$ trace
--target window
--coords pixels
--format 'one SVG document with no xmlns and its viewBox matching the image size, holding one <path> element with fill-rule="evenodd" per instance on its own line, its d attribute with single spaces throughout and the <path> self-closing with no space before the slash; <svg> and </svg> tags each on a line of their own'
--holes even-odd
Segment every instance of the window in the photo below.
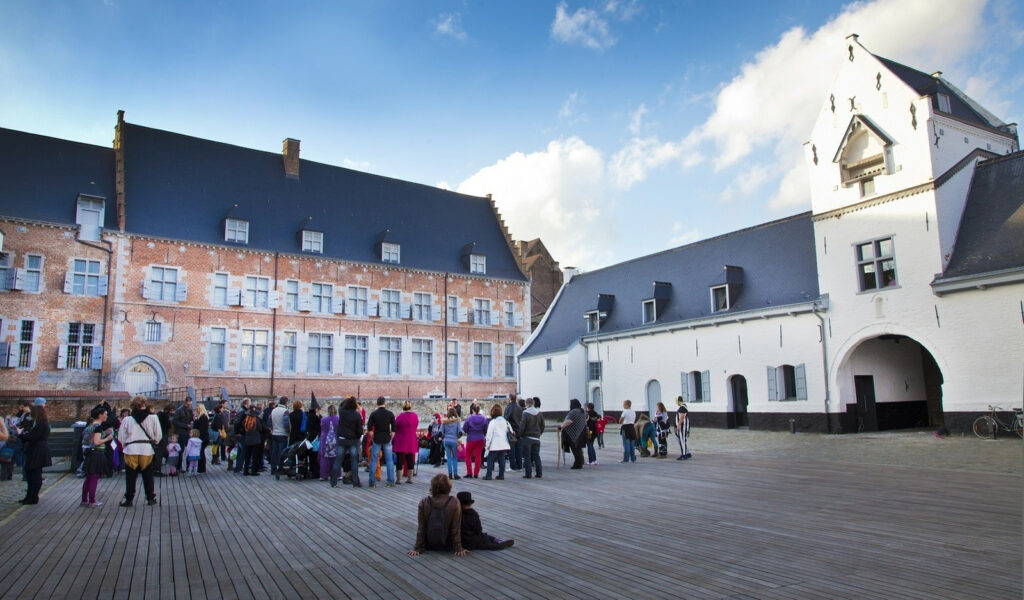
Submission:
<svg viewBox="0 0 1024 600">
<path fill-rule="evenodd" d="M 91 197 L 79 196 L 77 205 L 76 222 L 79 226 L 79 239 L 95 241 L 99 240 L 104 218 L 104 203 L 103 199 Z"/>
<path fill-rule="evenodd" d="M 28 254 L 25 258 L 25 278 L 22 290 L 29 292 L 38 292 L 40 288 L 43 259 L 42 255 Z"/>
<path fill-rule="evenodd" d="M 344 370 L 345 374 L 354 375 L 364 375 L 368 373 L 368 337 L 347 335 L 345 338 L 345 359 Z"/>
<path fill-rule="evenodd" d="M 400 245 L 395 243 L 388 243 L 384 242 L 381 249 L 382 255 L 382 261 L 387 263 L 400 264 Z"/>
<path fill-rule="evenodd" d="M 381 295 L 381 317 L 388 319 L 399 319 L 400 293 L 398 290 L 382 290 Z"/>
<path fill-rule="evenodd" d="M 9 252 L 0 252 L 0 290 L 8 289 L 8 277 L 12 267 L 12 254 Z"/>
<path fill-rule="evenodd" d="M 489 299 L 474 299 L 474 324 L 481 325 L 490 325 L 490 308 L 491 304 Z"/>
<path fill-rule="evenodd" d="M 588 367 L 588 380 L 593 381 L 599 381 L 602 376 L 602 363 L 599 361 L 590 361 Z"/>
<path fill-rule="evenodd" d="M 212 304 L 215 306 L 227 306 L 227 298 L 229 277 L 227 273 L 213 273 L 213 287 Z"/>
<path fill-rule="evenodd" d="M 486 274 L 486 257 L 482 255 L 472 254 L 470 256 L 470 272 L 474 274 Z"/>
<path fill-rule="evenodd" d="M 432 375 L 433 369 L 433 340 L 425 339 L 412 339 L 412 366 L 411 370 L 413 375 L 422 376 L 428 376 Z"/>
<path fill-rule="evenodd" d="M 269 278 L 265 277 L 250 276 L 246 276 L 245 281 L 245 305 L 255 308 L 268 308 L 269 286 Z"/>
<path fill-rule="evenodd" d="M 240 360 L 240 370 L 248 372 L 267 372 L 268 345 L 268 332 L 265 330 L 243 329 Z"/>
<path fill-rule="evenodd" d="M 286 280 L 284 285 L 285 297 L 285 310 L 294 312 L 299 310 L 299 282 L 295 280 Z"/>
<path fill-rule="evenodd" d="M 600 328 L 600 320 L 599 313 L 595 311 L 595 312 L 586 313 L 584 316 L 585 320 L 586 320 L 587 332 L 590 333 L 598 332 Z"/>
<path fill-rule="evenodd" d="M 475 377 L 489 378 L 492 377 L 492 344 L 488 342 L 473 342 L 473 373 Z"/>
<path fill-rule="evenodd" d="M 431 320 L 431 294 L 427 293 L 414 293 L 413 296 L 412 317 L 414 320 L 427 321 Z"/>
<path fill-rule="evenodd" d="M 514 302 L 510 301 L 504 301 L 504 307 L 505 327 L 515 327 L 515 306 Z"/>
<path fill-rule="evenodd" d="M 178 286 L 178 271 L 176 268 L 158 267 L 151 267 L 150 292 L 147 298 L 160 301 L 171 302 L 176 302 Z"/>
<path fill-rule="evenodd" d="M 860 290 L 865 291 L 895 286 L 897 282 L 895 263 L 893 253 L 893 241 L 891 237 L 856 245 Z"/>
<path fill-rule="evenodd" d="M 234 219 L 229 218 L 225 220 L 225 241 L 246 244 L 248 243 L 249 222 L 244 220 Z"/>
<path fill-rule="evenodd" d="M 65 368 L 72 369 L 90 369 L 91 367 L 94 339 L 95 325 L 81 322 L 71 322 L 68 328 L 67 348 Z"/>
<path fill-rule="evenodd" d="M 459 377 L 459 342 L 454 340 L 449 340 L 447 343 L 447 373 L 449 377 Z"/>
<path fill-rule="evenodd" d="M 504 346 L 504 376 L 507 378 L 515 378 L 515 348 L 513 343 L 506 343 Z"/>
<path fill-rule="evenodd" d="M 322 313 L 332 313 L 333 285 L 331 284 L 311 283 L 311 289 L 312 311 Z"/>
<path fill-rule="evenodd" d="M 779 391 L 780 393 L 780 399 L 796 399 L 796 380 L 794 367 L 790 365 L 783 365 L 779 370 L 781 374 Z"/>
<path fill-rule="evenodd" d="M 458 315 L 458 306 L 459 300 L 457 296 L 450 296 L 447 297 L 447 321 L 450 323 L 455 323 L 459 322 Z"/>
<path fill-rule="evenodd" d="M 209 358 L 209 371 L 214 372 L 222 372 L 225 370 L 226 342 L 226 328 L 210 328 L 208 356 Z"/>
<path fill-rule="evenodd" d="M 318 231 L 302 230 L 302 251 L 323 254 L 323 233 Z"/>
<path fill-rule="evenodd" d="M 281 371 L 284 373 L 296 373 L 297 346 L 297 332 L 292 332 L 284 331 L 282 339 L 282 360 Z"/>
<path fill-rule="evenodd" d="M 345 313 L 355 316 L 367 316 L 368 290 L 366 287 L 349 285 L 347 289 L 347 297 L 348 307 Z"/>
<path fill-rule="evenodd" d="M 948 95 L 940 93 L 936 95 L 936 104 L 939 111 L 946 113 L 951 113 L 950 99 Z"/>
<path fill-rule="evenodd" d="M 730 301 L 727 286 L 717 286 L 711 288 L 712 312 L 727 311 L 730 307 Z"/>
<path fill-rule="evenodd" d="M 681 396 L 685 402 L 710 402 L 710 371 L 681 372 Z"/>
<path fill-rule="evenodd" d="M 29 320 L 22 320 L 21 325 L 19 339 L 20 343 L 19 348 L 18 368 L 30 368 L 32 365 L 32 354 L 34 341 L 35 327 L 35 321 Z"/>
<path fill-rule="evenodd" d="M 162 331 L 161 323 L 155 320 L 145 321 L 144 342 L 160 342 L 162 338 Z"/>
<path fill-rule="evenodd" d="M 381 337 L 379 341 L 379 361 L 378 370 L 380 375 L 399 375 L 401 371 L 400 361 L 401 357 L 401 339 L 394 337 Z"/>
<path fill-rule="evenodd" d="M 324 334 L 308 333 L 307 350 L 307 366 L 306 371 L 309 373 L 330 374 L 332 371 L 333 347 L 333 334 Z"/>
<path fill-rule="evenodd" d="M 768 381 L 768 400 L 773 401 L 784 401 L 807 400 L 806 372 L 804 363 L 798 365 L 783 365 L 777 368 L 773 367 L 767 367 Z"/>
<path fill-rule="evenodd" d="M 550 372 L 552 371 L 552 361 L 551 357 L 546 359 L 545 371 Z"/>
<path fill-rule="evenodd" d="M 864 197 L 872 195 L 875 193 L 875 188 L 874 177 L 860 180 L 860 196 Z"/>
<path fill-rule="evenodd" d="M 654 300 L 647 300 L 642 302 L 642 324 L 648 324 L 656 321 L 656 308 Z"/>
<path fill-rule="evenodd" d="M 74 259 L 73 262 L 71 293 L 75 295 L 87 295 L 92 296 L 99 295 L 100 266 L 100 261 L 96 260 Z"/>
</svg>

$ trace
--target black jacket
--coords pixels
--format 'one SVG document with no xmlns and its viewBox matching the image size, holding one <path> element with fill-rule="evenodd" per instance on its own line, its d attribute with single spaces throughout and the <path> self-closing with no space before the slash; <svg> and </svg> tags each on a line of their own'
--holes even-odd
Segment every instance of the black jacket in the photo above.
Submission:
<svg viewBox="0 0 1024 600">
<path fill-rule="evenodd" d="M 39 469 L 52 465 L 48 441 L 50 434 L 50 428 L 48 422 L 44 420 L 33 424 L 32 428 L 21 433 L 19 438 L 23 444 L 25 456 L 24 469 Z"/>
<path fill-rule="evenodd" d="M 210 419 L 208 415 L 204 415 L 193 421 L 193 429 L 198 429 L 200 434 L 199 436 L 202 442 L 209 443 Z"/>
<path fill-rule="evenodd" d="M 386 444 L 390 442 L 396 426 L 395 417 L 393 413 L 381 405 L 368 417 L 367 426 L 367 430 L 374 430 L 373 439 L 373 443 L 378 444 Z"/>
<path fill-rule="evenodd" d="M 183 435 L 186 439 L 189 437 L 190 429 L 193 418 L 192 411 L 184 404 L 174 411 L 172 418 L 172 423 L 175 433 L 181 440 Z"/>
<path fill-rule="evenodd" d="M 361 438 L 363 430 L 362 419 L 358 411 L 353 410 L 341 410 L 339 413 L 339 423 L 337 435 L 339 439 L 358 440 Z"/>
<path fill-rule="evenodd" d="M 521 432 L 519 431 L 523 410 L 517 403 L 509 403 L 506 408 L 503 415 L 505 419 L 509 424 L 512 430 L 518 435 Z"/>
</svg>

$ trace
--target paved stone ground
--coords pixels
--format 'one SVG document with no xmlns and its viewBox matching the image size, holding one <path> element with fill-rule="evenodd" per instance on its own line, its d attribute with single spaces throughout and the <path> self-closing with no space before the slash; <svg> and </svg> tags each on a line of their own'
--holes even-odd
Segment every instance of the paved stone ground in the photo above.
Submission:
<svg viewBox="0 0 1024 600">
<path fill-rule="evenodd" d="M 25 497 L 26 489 L 26 484 L 22 479 L 22 470 L 16 466 L 12 480 L 8 481 L 0 481 L 0 525 L 6 522 L 9 517 L 21 507 L 18 501 Z M 66 463 L 60 459 L 54 466 L 44 470 L 44 479 L 41 495 L 45 493 L 47 489 L 62 479 L 66 474 Z"/>
</svg>

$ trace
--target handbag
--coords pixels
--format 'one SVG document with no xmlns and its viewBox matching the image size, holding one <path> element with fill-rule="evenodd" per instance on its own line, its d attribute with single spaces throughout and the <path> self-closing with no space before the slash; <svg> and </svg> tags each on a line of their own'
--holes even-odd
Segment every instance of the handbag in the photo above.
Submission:
<svg viewBox="0 0 1024 600">
<path fill-rule="evenodd" d="M 217 444 L 221 434 L 219 430 L 211 430 L 209 437 L 209 444 Z"/>
<path fill-rule="evenodd" d="M 0 448 L 0 463 L 8 463 L 12 462 L 15 452 L 13 447 L 9 446 L 5 446 L 2 448 Z"/>
<path fill-rule="evenodd" d="M 507 439 L 510 445 L 514 445 L 518 443 L 519 439 L 518 435 L 515 431 L 508 427 L 507 435 Z"/>
<path fill-rule="evenodd" d="M 319 452 L 320 446 L 320 438 L 318 435 L 313 441 L 311 446 L 311 450 L 314 452 Z"/>
</svg>

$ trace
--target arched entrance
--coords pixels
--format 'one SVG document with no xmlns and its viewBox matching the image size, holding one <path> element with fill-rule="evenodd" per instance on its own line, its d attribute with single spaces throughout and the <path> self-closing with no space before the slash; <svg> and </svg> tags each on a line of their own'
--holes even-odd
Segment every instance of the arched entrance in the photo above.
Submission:
<svg viewBox="0 0 1024 600">
<path fill-rule="evenodd" d="M 146 363 L 139 362 L 132 366 L 125 375 L 125 385 L 126 391 L 133 395 L 152 391 L 157 389 L 157 376 L 155 371 Z"/>
<path fill-rule="evenodd" d="M 747 383 L 745 377 L 741 375 L 734 375 L 728 378 L 729 400 L 730 411 L 727 419 L 729 428 L 744 427 L 749 426 L 748 411 L 748 404 Z"/>
<path fill-rule="evenodd" d="M 603 396 L 602 391 L 600 387 L 596 387 L 592 389 L 591 396 L 591 401 L 594 405 L 595 409 L 599 414 L 603 414 Z"/>
<path fill-rule="evenodd" d="M 927 349 L 911 337 L 897 334 L 884 334 L 861 341 L 841 363 L 838 371 L 840 394 L 846 412 L 840 416 L 842 432 L 855 432 L 913 428 L 938 427 L 943 424 L 942 390 L 943 376 L 935 359 Z"/>
<path fill-rule="evenodd" d="M 661 401 L 661 390 L 660 383 L 656 380 L 652 380 L 648 382 L 646 389 L 647 403 L 649 415 L 653 416 L 657 409 L 657 403 Z"/>
</svg>

